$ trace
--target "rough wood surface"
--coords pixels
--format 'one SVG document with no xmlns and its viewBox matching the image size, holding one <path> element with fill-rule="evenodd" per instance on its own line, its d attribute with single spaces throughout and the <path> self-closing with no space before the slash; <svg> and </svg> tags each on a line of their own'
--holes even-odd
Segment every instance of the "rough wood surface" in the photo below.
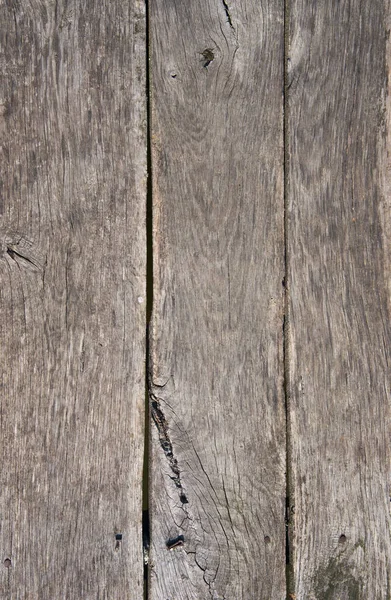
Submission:
<svg viewBox="0 0 391 600">
<path fill-rule="evenodd" d="M 290 396 L 291 480 L 294 494 L 293 539 L 294 599 L 299 600 L 388 600 L 391 596 L 390 480 L 390 354 L 391 340 L 390 317 L 390 121 L 387 56 L 391 55 L 387 43 L 390 33 L 388 0 L 379 0 L 369 3 L 338 1 L 315 3 L 310 0 L 294 0 L 291 4 L 291 33 L 289 91 L 290 180 L 289 185 Z"/>
<path fill-rule="evenodd" d="M 283 220 L 283 2 L 192 2 L 153 0 L 150 4 L 154 242 L 154 306 L 151 333 L 152 474 L 151 483 L 151 600 L 182 599 L 284 599 L 285 595 L 285 423 L 283 380 L 283 295 L 284 259 Z"/>
<path fill-rule="evenodd" d="M 0 594 L 3 599 L 79 600 L 142 598 L 141 477 L 143 450 L 143 429 L 145 330 L 145 203 L 146 155 L 145 114 L 145 23 L 143 2 L 17 1 L 2 3 L 0 20 L 1 61 L 0 120 L 2 185 L 0 208 L 0 276 L 1 398 L 0 431 L 2 467 L 0 478 Z"/>
</svg>

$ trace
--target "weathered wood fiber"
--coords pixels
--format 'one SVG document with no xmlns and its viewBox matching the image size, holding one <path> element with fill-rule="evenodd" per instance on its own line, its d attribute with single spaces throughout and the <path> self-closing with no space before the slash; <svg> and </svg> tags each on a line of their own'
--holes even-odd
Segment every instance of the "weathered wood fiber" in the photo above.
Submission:
<svg viewBox="0 0 391 600">
<path fill-rule="evenodd" d="M 150 3 L 152 144 L 154 256 L 154 306 L 151 330 L 151 362 L 152 456 L 151 499 L 151 600 L 214 599 L 284 599 L 285 593 L 285 421 L 283 381 L 283 291 L 284 263 L 283 217 L 283 2 L 191 2 L 154 0 Z"/>
<path fill-rule="evenodd" d="M 11 1 L 2 4 L 0 18 L 1 57 L 0 120 L 2 184 L 0 210 L 0 278 L 1 398 L 0 431 L 2 467 L 0 477 L 0 597 L 9 600 L 142 599 L 141 484 L 143 445 L 145 322 L 145 202 L 146 173 L 145 90 L 145 24 L 143 2 Z"/>
<path fill-rule="evenodd" d="M 289 88 L 289 143 L 290 157 L 289 206 L 290 382 L 291 480 L 293 490 L 294 520 L 292 531 L 294 582 L 292 593 L 297 600 L 388 600 L 391 596 L 390 478 L 390 265 L 390 107 L 387 87 L 390 25 L 388 1 L 361 2 L 337 1 L 315 3 L 309 0 L 292 0 L 291 5 L 291 32 Z"/>
</svg>

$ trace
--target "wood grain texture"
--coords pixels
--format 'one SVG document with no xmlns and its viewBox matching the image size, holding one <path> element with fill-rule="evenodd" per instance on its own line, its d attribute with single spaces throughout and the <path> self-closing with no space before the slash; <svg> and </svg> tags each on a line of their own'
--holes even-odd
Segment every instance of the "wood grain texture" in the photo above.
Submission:
<svg viewBox="0 0 391 600">
<path fill-rule="evenodd" d="M 204 0 L 196 3 L 156 0 L 150 2 L 154 243 L 154 305 L 151 332 L 151 410 L 155 422 L 152 428 L 151 528 L 151 600 L 284 599 L 285 595 L 285 423 L 283 380 L 283 282 L 284 273 L 283 196 L 283 2 L 229 2 Z"/>
<path fill-rule="evenodd" d="M 1 55 L 1 165 L 2 169 L 0 282 L 1 392 L 0 434 L 2 466 L 0 478 L 0 597 L 8 599 L 142 599 L 141 483 L 143 448 L 145 325 L 145 194 L 146 182 L 145 19 L 143 2 L 132 2 L 10 1 L 2 4 L 0 21 Z"/>
<path fill-rule="evenodd" d="M 388 600 L 391 596 L 390 480 L 390 354 L 391 340 L 390 317 L 390 121 L 387 56 L 391 50 L 386 44 L 390 33 L 388 0 L 376 0 L 369 4 L 347 0 L 316 3 L 306 0 L 293 0 L 291 4 L 291 27 L 289 107 L 290 166 L 289 199 L 290 382 L 291 478 L 294 493 L 293 564 L 295 582 L 293 592 L 297 600 Z"/>
</svg>

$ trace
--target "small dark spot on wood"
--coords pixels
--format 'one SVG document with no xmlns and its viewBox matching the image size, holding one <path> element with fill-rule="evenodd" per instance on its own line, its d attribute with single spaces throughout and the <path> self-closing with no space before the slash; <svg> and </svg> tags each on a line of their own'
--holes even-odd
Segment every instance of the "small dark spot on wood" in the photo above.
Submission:
<svg viewBox="0 0 391 600">
<path fill-rule="evenodd" d="M 171 78 L 175 78 L 174 79 L 177 77 L 177 73 L 173 72 L 170 73 Z"/>
<path fill-rule="evenodd" d="M 168 550 L 170 550 L 176 547 L 181 546 L 184 544 L 184 536 L 182 535 L 180 535 L 175 538 L 171 538 L 166 542 L 166 546 Z"/>
<path fill-rule="evenodd" d="M 189 502 L 186 495 L 185 494 L 181 494 L 180 496 L 180 500 L 182 504 L 187 504 Z"/>
<path fill-rule="evenodd" d="M 346 536 L 343 533 L 339 538 L 339 544 L 345 544 L 347 540 Z"/>
<path fill-rule="evenodd" d="M 205 68 L 207 68 L 209 65 L 214 59 L 215 58 L 213 50 L 214 49 L 208 48 L 201 53 L 200 53 L 203 58 L 203 62 L 202 60 L 203 66 Z"/>
<path fill-rule="evenodd" d="M 4 561 L 4 565 L 6 568 L 10 568 L 12 564 L 11 561 L 11 559 L 7 558 Z"/>
<path fill-rule="evenodd" d="M 122 541 L 122 534 L 116 534 L 115 537 L 116 540 L 118 541 Z"/>
<path fill-rule="evenodd" d="M 267 534 L 264 538 L 264 540 L 265 544 L 269 544 L 271 541 L 271 539 Z"/>
</svg>

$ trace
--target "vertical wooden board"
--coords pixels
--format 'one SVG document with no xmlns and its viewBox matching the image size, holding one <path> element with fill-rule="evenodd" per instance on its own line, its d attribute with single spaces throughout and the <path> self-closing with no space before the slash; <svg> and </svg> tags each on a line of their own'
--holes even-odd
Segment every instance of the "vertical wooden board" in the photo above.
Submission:
<svg viewBox="0 0 391 600">
<path fill-rule="evenodd" d="M 294 597 L 298 600 L 390 599 L 391 595 L 390 491 L 390 245 L 389 142 L 386 136 L 389 125 L 386 54 L 390 31 L 388 0 L 365 3 L 344 0 L 316 4 L 308 0 L 294 0 L 291 4 L 291 34 L 289 88 L 289 135 L 290 139 L 289 212 L 290 385 L 291 479 L 294 497 L 293 553 Z"/>
<path fill-rule="evenodd" d="M 145 19 L 143 2 L 18 1 L 2 4 L 0 24 L 1 48 L 1 149 L 2 153 L 0 291 L 1 379 L 0 572 L 1 598 L 13 599 L 141 599 L 143 595 L 143 566 L 141 538 L 145 327 L 145 192 L 146 186 Z"/>
<path fill-rule="evenodd" d="M 284 274 L 283 173 L 283 2 L 187 2 L 155 0 L 150 3 L 152 116 L 153 227 L 154 231 L 154 302 L 151 332 L 151 408 L 153 416 L 151 498 L 151 599 L 285 599 L 285 420 L 283 378 L 283 280 Z"/>
</svg>

